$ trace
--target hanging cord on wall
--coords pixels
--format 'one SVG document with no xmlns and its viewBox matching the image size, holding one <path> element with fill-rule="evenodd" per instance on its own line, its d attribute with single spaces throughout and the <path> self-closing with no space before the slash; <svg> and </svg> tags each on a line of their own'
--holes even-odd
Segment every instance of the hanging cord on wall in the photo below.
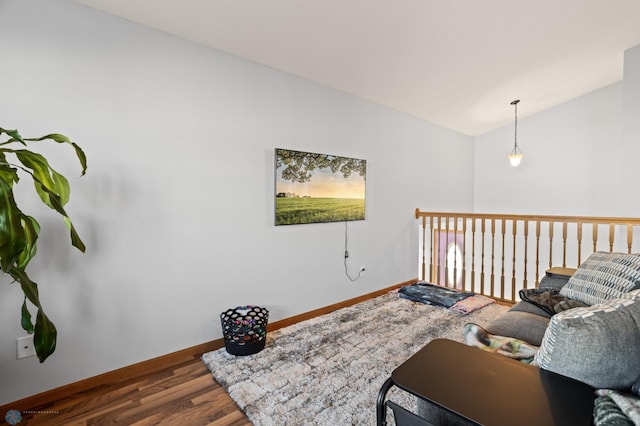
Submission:
<svg viewBox="0 0 640 426">
<path fill-rule="evenodd" d="M 348 271 L 347 261 L 349 257 L 348 246 L 348 232 L 347 223 L 345 220 L 345 241 L 344 262 L 345 274 L 349 279 L 352 283 L 353 282 L 359 279 L 365 271 L 364 267 L 360 268 L 358 274 L 355 278 L 351 277 L 351 276 Z"/>
</svg>

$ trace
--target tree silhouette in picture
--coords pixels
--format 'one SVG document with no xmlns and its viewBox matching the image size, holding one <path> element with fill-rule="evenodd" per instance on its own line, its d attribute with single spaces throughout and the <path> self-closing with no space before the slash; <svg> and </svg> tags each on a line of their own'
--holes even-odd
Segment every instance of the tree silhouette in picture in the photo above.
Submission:
<svg viewBox="0 0 640 426">
<path fill-rule="evenodd" d="M 310 182 L 312 176 L 312 172 L 317 169 L 329 169 L 334 173 L 340 172 L 345 179 L 351 177 L 355 172 L 366 180 L 366 160 L 357 159 L 328 155 L 286 150 L 278 150 L 276 169 L 284 166 L 281 172 L 281 178 L 288 181 L 300 183 Z"/>
</svg>

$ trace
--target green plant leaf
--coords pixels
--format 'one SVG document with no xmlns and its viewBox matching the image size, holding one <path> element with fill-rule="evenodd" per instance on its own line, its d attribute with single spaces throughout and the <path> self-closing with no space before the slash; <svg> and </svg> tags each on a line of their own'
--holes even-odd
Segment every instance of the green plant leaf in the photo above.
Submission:
<svg viewBox="0 0 640 426">
<path fill-rule="evenodd" d="M 71 221 L 68 216 L 64 217 L 65 225 L 66 223 L 68 230 L 69 228 L 72 244 L 75 247 L 83 253 L 86 251 L 86 247 L 76 230 Z"/>
<path fill-rule="evenodd" d="M 71 240 L 73 246 L 77 248 L 84 253 L 86 248 L 79 236 L 73 225 L 69 216 L 64 209 L 57 195 L 53 193 L 43 186 L 40 186 L 42 190 L 48 193 L 49 199 L 51 202 L 51 207 L 62 215 L 64 218 L 65 223 L 70 232 Z M 36 180 L 35 176 L 33 180 Z"/>
<path fill-rule="evenodd" d="M 9 140 L 3 143 L 0 143 L 0 146 L 14 142 L 18 142 L 26 146 L 26 143 L 17 130 L 7 130 L 0 128 L 0 134 L 5 133 L 12 138 L 9 139 Z"/>
<path fill-rule="evenodd" d="M 59 196 L 62 206 L 68 202 L 70 190 L 68 182 L 66 178 L 54 170 L 49 164 L 46 158 L 40 154 L 27 150 L 16 150 L 14 152 L 22 164 L 30 170 L 35 179 L 36 190 L 45 204 L 53 208 L 47 192 L 42 191 L 41 185 L 45 187 L 50 191 Z"/>
<path fill-rule="evenodd" d="M 85 154 L 81 147 L 77 145 L 78 144 L 72 142 L 71 144 L 74 148 L 76 155 L 80 162 L 82 167 L 81 176 L 85 175 L 86 174 L 87 164 L 87 159 Z"/>
<path fill-rule="evenodd" d="M 39 224 L 34 217 L 23 215 L 22 219 L 22 223 L 25 234 L 25 242 L 26 244 L 22 252 L 19 256 L 16 262 L 16 266 L 20 269 L 24 270 L 28 264 L 35 256 L 37 252 L 37 241 L 40 229 Z"/>
<path fill-rule="evenodd" d="M 87 161 L 86 156 L 83 150 L 75 143 L 70 140 L 67 136 L 59 134 L 54 133 L 37 138 L 25 138 L 24 141 L 42 141 L 48 139 L 52 140 L 59 143 L 67 143 L 71 145 L 74 149 L 77 157 L 80 163 L 82 168 L 81 175 L 84 175 L 86 173 L 87 165 Z"/>
<path fill-rule="evenodd" d="M 0 149 L 0 179 L 4 180 L 5 182 L 11 186 L 19 181 L 19 179 L 16 168 L 10 166 L 7 161 L 2 149 Z"/>
<path fill-rule="evenodd" d="M 35 255 L 37 251 L 36 244 L 40 228 L 38 222 L 32 217 L 24 215 L 18 208 L 13 197 L 12 189 L 4 180 L 0 179 L 0 199 L 4 208 L 0 209 L 0 265 L 5 272 L 14 266 L 23 269 Z"/>
<path fill-rule="evenodd" d="M 34 347 L 39 360 L 42 364 L 55 350 L 57 341 L 57 330 L 54 324 L 49 319 L 41 308 L 39 308 L 36 318 L 34 337 Z"/>
<path fill-rule="evenodd" d="M 59 143 L 71 143 L 71 139 L 66 136 L 61 134 L 53 133 L 54 134 L 50 134 L 37 138 L 28 138 L 25 140 L 32 141 L 41 141 L 47 139 L 51 139 Z"/>
<path fill-rule="evenodd" d="M 21 325 L 22 327 L 27 333 L 32 334 L 34 331 L 34 327 L 31 319 L 31 315 L 27 307 L 26 300 L 27 300 L 25 295 L 21 311 Z"/>
<path fill-rule="evenodd" d="M 18 208 L 14 200 L 12 188 L 4 180 L 0 179 L 0 211 L 0 267 L 3 271 L 8 272 L 19 257 L 27 245 L 25 232 L 22 223 L 22 213 Z"/>
<path fill-rule="evenodd" d="M 39 294 L 37 284 L 30 279 L 25 271 L 14 267 L 9 270 L 4 272 L 9 273 L 20 285 L 23 292 L 25 296 L 32 304 L 38 308 L 42 307 L 41 306 L 39 298 Z"/>
</svg>

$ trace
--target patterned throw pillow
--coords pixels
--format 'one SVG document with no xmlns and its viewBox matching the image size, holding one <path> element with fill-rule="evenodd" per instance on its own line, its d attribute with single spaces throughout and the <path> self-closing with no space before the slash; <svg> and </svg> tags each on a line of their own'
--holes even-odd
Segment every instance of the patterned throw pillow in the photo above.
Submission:
<svg viewBox="0 0 640 426">
<path fill-rule="evenodd" d="M 539 367 L 586 383 L 594 387 L 628 391 L 640 382 L 640 290 L 634 290 L 617 299 L 610 300 L 594 306 L 571 309 L 555 315 L 551 319 L 539 350 L 534 359 L 533 364 Z"/>
<path fill-rule="evenodd" d="M 589 305 L 593 305 L 622 296 L 625 292 L 640 288 L 640 255 L 619 253 L 595 252 L 590 255 L 578 268 L 565 286 L 561 289 L 560 294 L 567 297 Z"/>
</svg>

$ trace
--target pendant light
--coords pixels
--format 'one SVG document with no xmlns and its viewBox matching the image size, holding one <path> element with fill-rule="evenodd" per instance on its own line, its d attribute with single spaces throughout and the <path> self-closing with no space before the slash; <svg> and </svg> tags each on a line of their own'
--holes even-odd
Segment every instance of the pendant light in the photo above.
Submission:
<svg viewBox="0 0 640 426">
<path fill-rule="evenodd" d="M 508 155 L 511 165 L 515 167 L 519 165 L 523 157 L 522 151 L 519 149 L 517 141 L 517 105 L 521 100 L 515 100 L 511 102 L 511 105 L 514 105 L 515 112 L 514 141 L 514 147 L 510 154 Z"/>
</svg>

